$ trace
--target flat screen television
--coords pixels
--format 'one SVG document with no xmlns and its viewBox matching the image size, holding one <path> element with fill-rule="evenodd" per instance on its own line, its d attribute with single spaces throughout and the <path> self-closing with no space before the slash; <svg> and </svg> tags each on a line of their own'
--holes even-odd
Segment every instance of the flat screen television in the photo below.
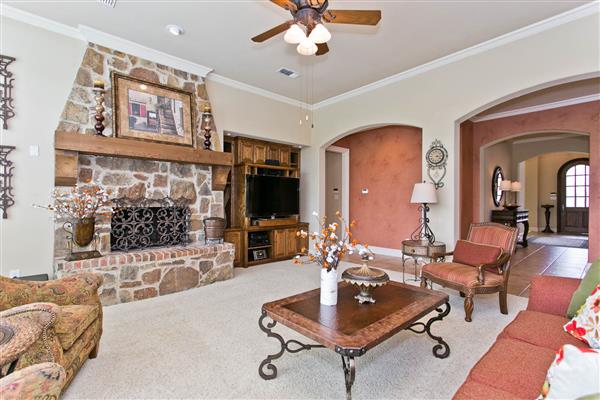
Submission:
<svg viewBox="0 0 600 400">
<path fill-rule="evenodd" d="M 262 175 L 248 175 L 246 178 L 246 211 L 248 216 L 253 218 L 266 217 L 284 217 L 292 215 L 299 214 L 299 178 Z"/>
</svg>

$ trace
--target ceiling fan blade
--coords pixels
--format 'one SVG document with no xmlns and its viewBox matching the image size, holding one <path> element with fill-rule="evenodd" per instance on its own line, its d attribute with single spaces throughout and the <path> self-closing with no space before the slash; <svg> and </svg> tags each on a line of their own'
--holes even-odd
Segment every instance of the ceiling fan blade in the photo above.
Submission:
<svg viewBox="0 0 600 400">
<path fill-rule="evenodd" d="M 256 36 L 251 39 L 253 41 L 259 43 L 263 42 L 287 30 L 292 22 L 294 21 L 287 21 L 275 27 Z"/>
<path fill-rule="evenodd" d="M 295 3 L 291 0 L 272 0 L 270 1 L 281 7 L 292 12 L 296 12 L 298 8 L 297 7 Z"/>
<path fill-rule="evenodd" d="M 370 25 L 377 25 L 381 18 L 381 10 L 328 10 L 323 15 L 324 20 L 330 23 L 347 24 Z"/>
<path fill-rule="evenodd" d="M 329 52 L 329 48 L 326 42 L 321 44 L 317 44 L 318 49 L 316 53 L 317 56 L 320 56 L 325 54 Z"/>
</svg>

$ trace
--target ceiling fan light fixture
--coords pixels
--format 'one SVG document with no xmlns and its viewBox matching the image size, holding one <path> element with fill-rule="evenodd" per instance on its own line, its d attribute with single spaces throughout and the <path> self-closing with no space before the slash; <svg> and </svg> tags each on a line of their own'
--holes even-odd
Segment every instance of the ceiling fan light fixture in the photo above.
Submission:
<svg viewBox="0 0 600 400">
<path fill-rule="evenodd" d="M 328 42 L 331 38 L 331 34 L 325 26 L 321 23 L 320 23 L 315 26 L 315 27 L 310 34 L 309 37 L 314 43 L 318 44 L 322 44 Z"/>
<path fill-rule="evenodd" d="M 317 46 L 311 39 L 307 38 L 306 38 L 298 45 L 297 50 L 297 52 L 302 55 L 309 56 L 315 55 L 318 50 Z"/>
<path fill-rule="evenodd" d="M 304 30 L 297 24 L 292 24 L 285 34 L 284 39 L 287 43 L 292 44 L 297 44 L 301 43 L 305 38 L 306 40 L 306 34 Z"/>
</svg>

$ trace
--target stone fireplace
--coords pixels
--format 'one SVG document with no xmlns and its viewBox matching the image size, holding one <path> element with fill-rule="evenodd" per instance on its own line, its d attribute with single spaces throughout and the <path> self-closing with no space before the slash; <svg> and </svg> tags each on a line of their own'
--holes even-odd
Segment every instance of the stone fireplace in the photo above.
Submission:
<svg viewBox="0 0 600 400">
<path fill-rule="evenodd" d="M 104 282 L 100 290 L 101 301 L 105 305 L 144 299 L 204 285 L 233 277 L 234 246 L 229 244 L 204 245 L 203 218 L 224 216 L 223 193 L 213 181 L 214 166 L 209 163 L 177 162 L 168 160 L 115 156 L 88 151 L 75 153 L 76 170 L 73 174 L 76 185 L 97 184 L 103 186 L 117 201 L 112 216 L 100 216 L 96 217 L 97 247 L 103 257 L 78 261 L 64 261 L 67 251 L 66 233 L 62 227 L 64 221 L 57 221 L 55 227 L 55 273 L 59 277 L 85 272 L 103 275 Z M 100 80 L 107 83 L 106 106 L 107 129 L 103 132 L 109 136 L 113 134 L 110 125 L 112 119 L 110 74 L 113 70 L 153 82 L 160 83 L 194 92 L 197 119 L 201 114 L 201 106 L 209 101 L 202 77 L 90 43 L 82 61 L 57 129 L 57 135 L 93 135 L 93 81 Z"/>
</svg>

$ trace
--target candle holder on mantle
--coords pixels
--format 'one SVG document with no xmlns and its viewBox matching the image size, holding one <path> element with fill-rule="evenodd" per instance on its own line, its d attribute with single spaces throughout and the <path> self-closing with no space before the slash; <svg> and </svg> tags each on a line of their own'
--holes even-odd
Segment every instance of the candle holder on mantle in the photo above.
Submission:
<svg viewBox="0 0 600 400">
<path fill-rule="evenodd" d="M 211 133 L 213 122 L 213 117 L 210 104 L 205 104 L 203 108 L 201 128 L 204 132 L 204 137 L 205 139 L 203 143 L 205 150 L 211 150 Z"/>
<path fill-rule="evenodd" d="M 96 135 L 103 136 L 103 132 L 105 128 L 103 122 L 105 118 L 103 114 L 105 110 L 104 105 L 105 97 L 104 95 L 105 91 L 104 82 L 100 81 L 94 81 L 93 91 L 95 95 L 95 100 L 96 104 L 95 109 L 95 115 L 94 117 L 96 121 L 94 128 L 96 132 Z"/>
</svg>

